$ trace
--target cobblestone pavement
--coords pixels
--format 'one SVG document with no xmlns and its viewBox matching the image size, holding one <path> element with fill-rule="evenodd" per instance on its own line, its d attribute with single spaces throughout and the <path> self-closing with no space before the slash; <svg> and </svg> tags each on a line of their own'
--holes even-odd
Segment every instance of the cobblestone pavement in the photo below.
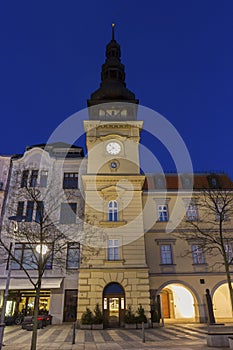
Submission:
<svg viewBox="0 0 233 350">
<path fill-rule="evenodd" d="M 64 324 L 62 325 L 52 325 L 38 331 L 38 343 L 37 350 L 117 350 L 148 349 L 146 350 L 156 349 L 165 350 L 169 349 L 198 350 L 211 350 L 206 345 L 206 326 L 193 324 L 185 325 L 168 325 L 158 328 L 145 330 L 145 343 L 142 342 L 142 335 L 141 330 L 110 329 L 102 330 L 77 330 L 76 335 L 75 344 L 72 345 L 72 324 Z M 30 350 L 31 331 L 22 330 L 20 326 L 8 326 L 5 330 L 3 350 Z M 219 350 L 227 348 L 215 348 Z"/>
</svg>

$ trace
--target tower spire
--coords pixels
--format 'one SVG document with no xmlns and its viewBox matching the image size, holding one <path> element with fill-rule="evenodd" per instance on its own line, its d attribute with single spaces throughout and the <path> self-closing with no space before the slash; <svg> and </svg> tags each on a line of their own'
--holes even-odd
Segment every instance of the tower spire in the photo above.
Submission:
<svg viewBox="0 0 233 350">
<path fill-rule="evenodd" d="M 88 107 L 110 102 L 126 102 L 131 103 L 137 105 L 139 101 L 135 98 L 135 94 L 126 87 L 125 76 L 125 66 L 121 62 L 121 49 L 119 43 L 115 39 L 115 23 L 112 23 L 112 34 L 110 42 L 106 46 L 106 56 L 104 64 L 102 66 L 100 87 L 95 91 L 91 95 L 90 99 L 87 100 Z"/>
</svg>

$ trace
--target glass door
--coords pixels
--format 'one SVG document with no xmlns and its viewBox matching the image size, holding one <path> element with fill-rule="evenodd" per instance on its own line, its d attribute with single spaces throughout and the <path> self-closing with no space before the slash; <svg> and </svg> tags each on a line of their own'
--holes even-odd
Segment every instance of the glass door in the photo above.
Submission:
<svg viewBox="0 0 233 350">
<path fill-rule="evenodd" d="M 119 298 L 117 297 L 110 297 L 109 299 L 108 297 L 109 307 L 109 326 L 118 326 L 119 324 Z"/>
</svg>

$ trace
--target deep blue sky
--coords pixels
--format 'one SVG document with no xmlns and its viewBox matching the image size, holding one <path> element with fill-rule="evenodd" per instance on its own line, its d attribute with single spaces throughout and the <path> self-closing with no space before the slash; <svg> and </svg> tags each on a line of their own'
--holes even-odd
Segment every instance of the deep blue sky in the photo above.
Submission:
<svg viewBox="0 0 233 350">
<path fill-rule="evenodd" d="M 27 1 L 9 0 L 0 4 L 0 41 L 1 45 L 0 64 L 0 105 L 1 125 L 0 154 L 22 153 L 27 145 L 45 142 L 59 123 L 72 114 L 86 106 L 86 99 L 99 87 L 101 66 L 105 58 L 105 46 L 111 37 L 111 21 L 116 23 L 116 39 L 121 44 L 122 60 L 126 67 L 127 87 L 134 91 L 141 104 L 156 110 L 168 119 L 177 129 L 183 138 L 190 152 L 195 171 L 216 171 L 223 170 L 233 177 L 233 22 L 233 0 L 158 0 L 132 1 L 128 0 L 108 1 L 101 0 L 83 1 L 72 0 L 66 1 L 56 0 Z M 170 165 L 163 158 L 165 170 L 169 170 Z"/>
</svg>

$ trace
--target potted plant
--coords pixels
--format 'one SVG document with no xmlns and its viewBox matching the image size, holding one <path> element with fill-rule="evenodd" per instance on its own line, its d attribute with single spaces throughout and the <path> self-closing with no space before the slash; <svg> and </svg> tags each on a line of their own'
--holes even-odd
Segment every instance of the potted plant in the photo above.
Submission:
<svg viewBox="0 0 233 350">
<path fill-rule="evenodd" d="M 88 308 L 86 308 L 86 311 L 82 314 L 80 328 L 83 329 L 91 329 L 92 327 L 94 317 L 92 311 Z"/>
<path fill-rule="evenodd" d="M 97 303 L 94 310 L 94 315 L 93 320 L 92 329 L 103 329 L 103 314 L 100 308 L 99 303 Z"/>
<path fill-rule="evenodd" d="M 132 311 L 132 309 L 131 305 L 128 305 L 128 307 L 125 312 L 124 320 L 125 324 L 125 328 L 136 328 L 136 319 L 135 315 Z"/>
<path fill-rule="evenodd" d="M 141 328 L 142 327 L 142 323 L 144 323 L 144 327 L 147 328 L 148 328 L 147 317 L 146 317 L 144 309 L 140 303 L 137 311 L 137 315 L 136 318 L 137 328 Z"/>
</svg>

